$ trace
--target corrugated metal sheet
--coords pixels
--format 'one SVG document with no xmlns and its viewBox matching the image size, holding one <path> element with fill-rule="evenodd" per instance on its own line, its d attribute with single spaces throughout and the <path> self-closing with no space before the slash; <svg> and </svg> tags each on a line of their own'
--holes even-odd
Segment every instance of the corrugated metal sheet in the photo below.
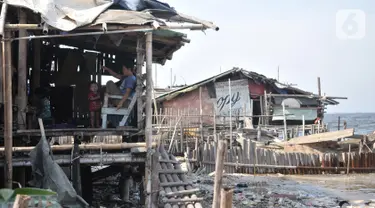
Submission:
<svg viewBox="0 0 375 208">
<path fill-rule="evenodd" d="M 208 28 L 216 29 L 219 28 L 212 23 L 182 14 L 177 13 L 174 9 L 167 4 L 154 0 L 99 0 L 95 1 L 91 0 L 13 0 L 8 2 L 10 5 L 27 8 L 35 12 L 40 14 L 44 22 L 53 27 L 65 31 L 71 31 L 79 27 L 94 24 L 109 23 L 131 25 L 142 25 L 153 22 L 157 22 L 161 24 L 172 21 L 177 22 L 185 22 L 201 24 Z M 116 9 L 107 9 L 115 7 L 116 5 Z"/>
<path fill-rule="evenodd" d="M 317 109 L 305 108 L 285 108 L 285 114 L 293 114 L 291 115 L 286 115 L 286 120 L 292 121 L 293 120 L 302 120 L 302 116 L 304 116 L 304 119 L 310 121 L 315 120 L 317 117 Z M 283 120 L 283 110 L 282 106 L 274 106 L 273 111 L 273 115 L 272 120 L 275 121 L 279 121 Z"/>
</svg>

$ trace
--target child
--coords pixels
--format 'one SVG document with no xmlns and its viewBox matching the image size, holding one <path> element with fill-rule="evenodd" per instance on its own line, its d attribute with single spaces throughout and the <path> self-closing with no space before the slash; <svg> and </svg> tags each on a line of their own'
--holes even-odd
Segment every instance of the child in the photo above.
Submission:
<svg viewBox="0 0 375 208">
<path fill-rule="evenodd" d="M 99 127 L 100 117 L 100 111 L 99 113 L 101 106 L 100 95 L 98 92 L 98 84 L 94 81 L 93 80 L 90 84 L 90 91 L 88 95 L 89 103 L 90 119 L 90 123 L 92 128 Z M 98 126 L 95 126 L 95 122 L 96 120 L 96 125 Z"/>
</svg>

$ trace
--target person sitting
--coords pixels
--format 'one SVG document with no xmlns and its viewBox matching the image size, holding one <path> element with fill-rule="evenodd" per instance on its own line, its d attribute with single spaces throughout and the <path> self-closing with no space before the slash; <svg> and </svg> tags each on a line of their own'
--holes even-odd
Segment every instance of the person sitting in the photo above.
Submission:
<svg viewBox="0 0 375 208">
<path fill-rule="evenodd" d="M 121 100 L 120 101 L 116 100 L 111 101 L 112 105 L 116 106 L 117 109 L 124 108 L 128 107 L 130 103 L 131 98 L 134 96 L 136 84 L 136 78 L 133 73 L 131 68 L 129 68 L 123 64 L 122 65 L 122 75 L 115 72 L 111 69 L 105 66 L 103 66 L 103 70 L 109 72 L 109 75 L 110 74 L 116 78 L 120 79 L 120 86 L 118 86 L 112 81 L 108 81 L 106 84 L 106 93 L 110 94 L 111 95 L 119 95 L 123 96 Z"/>
</svg>

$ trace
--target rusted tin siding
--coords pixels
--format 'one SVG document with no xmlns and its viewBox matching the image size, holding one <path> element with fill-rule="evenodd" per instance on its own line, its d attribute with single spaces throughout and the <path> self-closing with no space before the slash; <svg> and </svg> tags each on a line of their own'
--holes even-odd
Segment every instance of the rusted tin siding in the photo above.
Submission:
<svg viewBox="0 0 375 208">
<path fill-rule="evenodd" d="M 163 108 L 166 109 L 173 109 L 175 115 L 178 110 L 183 113 L 188 115 L 188 110 L 190 109 L 189 115 L 199 115 L 200 106 L 199 95 L 199 89 L 197 89 L 190 92 L 181 95 L 176 97 L 171 100 L 164 101 L 163 104 Z M 205 124 L 212 124 L 212 118 L 211 118 L 206 115 L 213 115 L 213 101 L 216 99 L 211 99 L 205 86 L 202 86 L 202 100 L 203 122 Z M 200 122 L 199 121 L 198 117 L 194 117 L 196 118 L 189 118 L 190 123 Z M 188 120 L 183 119 L 186 121 Z"/>
</svg>

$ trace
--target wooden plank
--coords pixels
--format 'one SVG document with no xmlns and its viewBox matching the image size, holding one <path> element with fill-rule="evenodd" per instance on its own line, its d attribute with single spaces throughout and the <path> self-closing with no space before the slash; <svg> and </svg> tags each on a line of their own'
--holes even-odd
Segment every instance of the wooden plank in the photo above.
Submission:
<svg viewBox="0 0 375 208">
<path fill-rule="evenodd" d="M 129 109 L 122 109 L 103 107 L 102 110 L 102 114 L 113 115 L 129 115 L 130 111 Z"/>
<path fill-rule="evenodd" d="M 339 130 L 341 131 L 328 132 L 299 137 L 292 139 L 286 142 L 283 142 L 284 145 L 295 144 L 305 144 L 316 143 L 326 141 L 330 141 L 335 140 L 340 138 L 344 138 L 352 136 L 354 133 L 354 129 L 352 128 L 353 129 Z"/>
</svg>

